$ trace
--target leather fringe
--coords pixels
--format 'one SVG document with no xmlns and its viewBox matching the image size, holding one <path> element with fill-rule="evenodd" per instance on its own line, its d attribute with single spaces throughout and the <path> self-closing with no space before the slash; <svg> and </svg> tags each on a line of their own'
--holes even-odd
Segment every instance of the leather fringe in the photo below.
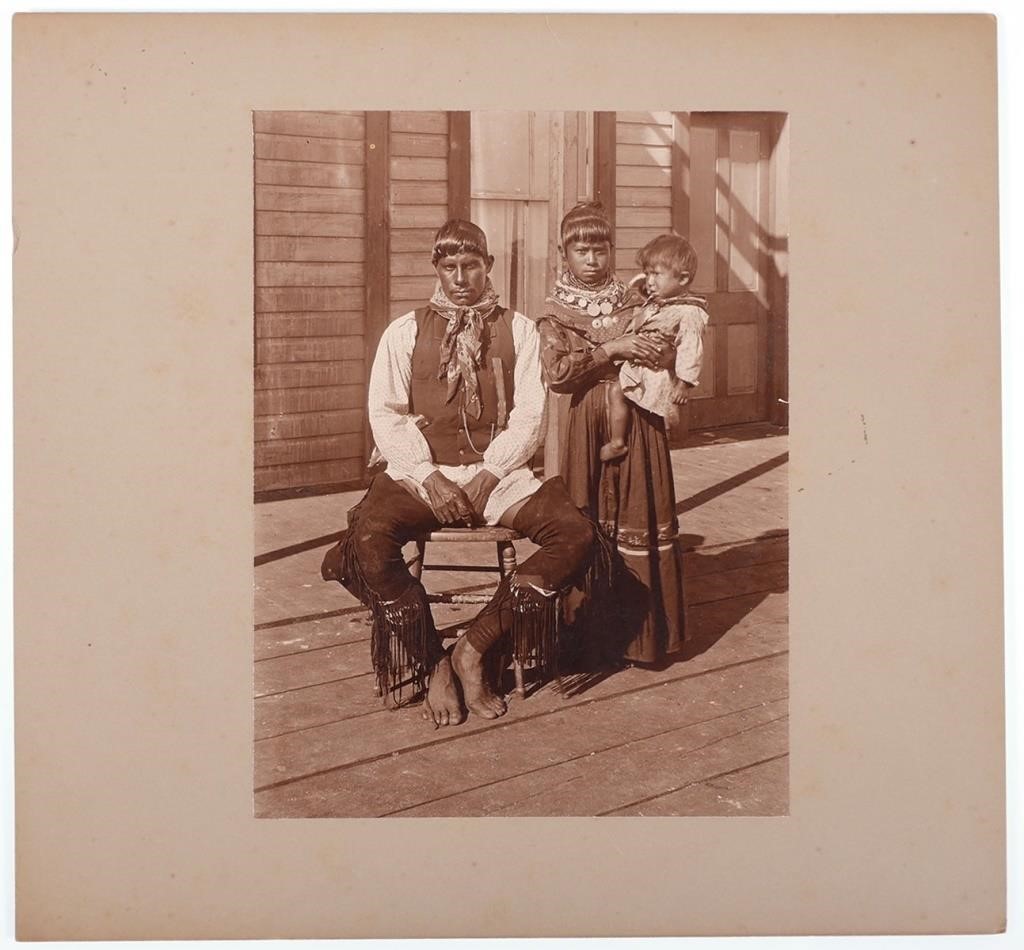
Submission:
<svg viewBox="0 0 1024 950">
<path fill-rule="evenodd" d="M 429 607 L 421 584 L 413 583 L 396 601 L 383 602 L 366 583 L 354 553 L 354 533 L 351 527 L 324 558 L 321 570 L 323 580 L 336 580 L 370 609 L 372 619 L 371 642 L 371 660 L 378 689 L 386 704 L 391 697 L 397 706 L 402 704 L 404 687 L 413 685 L 415 695 L 425 690 L 429 671 L 422 658 L 428 657 L 436 636 Z"/>
<path fill-rule="evenodd" d="M 512 612 L 511 635 L 513 658 L 525 665 L 531 659 L 545 680 L 558 676 L 558 619 L 559 599 L 557 594 L 545 595 L 528 585 L 520 585 L 513 583 L 511 587 Z"/>
<path fill-rule="evenodd" d="M 513 581 L 510 588 L 512 609 L 511 644 L 513 657 L 524 665 L 532 660 L 545 680 L 557 678 L 559 673 L 559 655 L 564 645 L 559 642 L 563 626 L 561 614 L 565 589 L 548 597 L 528 585 L 519 585 Z M 597 618 L 606 618 L 611 605 L 615 576 L 621 564 L 614 542 L 601 529 L 597 523 L 588 518 L 594 530 L 595 544 L 590 562 L 579 584 L 584 594 L 583 612 Z"/>
<path fill-rule="evenodd" d="M 429 608 L 422 586 L 414 582 L 397 600 L 387 603 L 375 598 L 371 606 L 373 625 L 371 637 L 371 659 L 378 686 L 385 701 L 390 697 L 401 706 L 404 686 L 412 684 L 417 694 L 425 691 L 429 671 L 421 658 L 428 656 L 432 642 L 436 638 Z"/>
</svg>

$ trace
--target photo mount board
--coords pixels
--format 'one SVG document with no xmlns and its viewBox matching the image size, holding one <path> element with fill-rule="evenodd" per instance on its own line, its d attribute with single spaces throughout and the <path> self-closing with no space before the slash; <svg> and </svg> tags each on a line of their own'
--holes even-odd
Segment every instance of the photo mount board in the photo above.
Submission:
<svg viewBox="0 0 1024 950">
<path fill-rule="evenodd" d="M 20 15 L 14 19 L 14 180 L 17 928 L 22 939 L 780 934 L 994 932 L 1005 926 L 1003 692 L 995 20 L 986 16 Z M 781 818 L 323 820 L 259 821 L 252 817 L 252 114 L 253 110 L 490 109 L 785 111 L 790 120 L 791 816 Z M 438 854 L 459 888 L 457 918 L 424 878 Z M 494 855 L 499 873 L 478 871 Z"/>
</svg>

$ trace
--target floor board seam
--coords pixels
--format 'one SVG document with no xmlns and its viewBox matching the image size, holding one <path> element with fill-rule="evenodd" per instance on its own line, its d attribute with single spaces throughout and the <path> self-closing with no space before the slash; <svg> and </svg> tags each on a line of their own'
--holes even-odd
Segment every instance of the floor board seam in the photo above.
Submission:
<svg viewBox="0 0 1024 950">
<path fill-rule="evenodd" d="M 788 757 L 788 751 L 774 756 L 748 763 L 742 766 L 701 778 L 655 795 L 649 796 L 604 812 L 598 813 L 598 817 L 610 816 L 624 809 L 631 808 L 659 799 L 691 787 L 711 781 L 715 779 L 741 772 L 753 767 Z"/>
<path fill-rule="evenodd" d="M 788 649 L 728 664 L 695 673 L 690 673 L 596 698 L 558 707 L 529 716 L 513 720 L 497 720 L 485 728 L 494 729 L 511 728 L 567 710 L 632 695 L 665 685 L 772 659 L 788 654 Z M 452 735 L 420 743 L 398 750 L 392 750 L 291 778 L 257 787 L 253 791 L 258 793 L 324 775 L 347 770 L 362 765 L 405 754 L 447 742 L 457 741 L 461 738 L 482 731 L 478 729 L 470 733 Z"/>
<path fill-rule="evenodd" d="M 787 714 L 767 721 L 763 723 L 760 723 L 724 737 L 710 741 L 689 751 L 687 754 L 699 752 L 736 736 L 741 735 L 754 729 L 788 718 Z M 709 776 L 668 791 L 641 801 L 654 800 L 665 795 L 672 794 L 692 784 L 700 784 L 721 777 L 725 774 L 731 773 L 721 773 L 721 774 Z M 633 803 L 624 805 L 602 812 L 597 813 L 597 817 L 605 816 L 623 808 L 633 807 Z M 535 795 L 531 795 L 502 809 L 502 811 L 506 811 L 518 804 L 531 798 L 538 797 Z M 517 817 L 514 815 L 504 815 L 504 817 Z M 501 817 L 500 815 L 495 817 Z"/>
<path fill-rule="evenodd" d="M 254 743 L 264 742 L 296 734 L 315 727 L 306 726 L 268 736 L 259 736 L 254 739 Z M 331 722 L 335 723 L 345 722 L 377 714 L 382 710 L 374 709 L 348 716 Z"/>
<path fill-rule="evenodd" d="M 339 683 L 361 678 L 372 675 L 372 670 L 329 680 L 306 684 L 265 693 L 256 693 L 253 701 L 287 694 L 300 691 Z"/>
<path fill-rule="evenodd" d="M 593 754 L 600 754 L 622 748 L 635 743 L 661 737 L 677 731 L 692 728 L 735 715 L 739 715 L 788 698 L 787 694 L 755 704 L 683 725 L 678 725 L 650 734 L 575 755 L 556 763 L 551 763 L 467 788 L 399 809 L 381 814 L 381 817 L 388 817 L 481 789 L 571 763 L 588 757 Z M 700 746 L 690 751 L 695 752 L 707 746 Z M 763 725 L 775 721 L 783 716 L 758 725 Z M 740 730 L 735 736 L 746 730 Z"/>
</svg>

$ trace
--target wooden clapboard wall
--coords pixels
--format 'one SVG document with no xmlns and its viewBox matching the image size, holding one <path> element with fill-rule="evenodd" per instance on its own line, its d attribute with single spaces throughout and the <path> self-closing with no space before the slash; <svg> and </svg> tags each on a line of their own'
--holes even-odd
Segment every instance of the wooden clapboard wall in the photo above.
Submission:
<svg viewBox="0 0 1024 950">
<path fill-rule="evenodd" d="M 382 332 L 390 319 L 426 302 L 436 279 L 429 260 L 435 231 L 449 216 L 469 217 L 469 113 L 459 112 L 255 112 L 255 490 L 260 494 L 356 486 L 365 480 L 370 437 L 364 404 L 368 370 Z"/>
<path fill-rule="evenodd" d="M 672 154 L 675 139 L 673 112 L 616 112 L 615 117 L 615 163 L 614 178 L 616 247 L 615 252 L 615 270 L 625 281 L 638 272 L 636 251 L 659 234 L 673 230 Z"/>
<path fill-rule="evenodd" d="M 393 318 L 425 303 L 433 291 L 436 278 L 430 259 L 434 233 L 448 217 L 448 178 L 449 118 L 447 112 L 390 112 L 389 164 L 390 270 L 389 317 Z"/>
<path fill-rule="evenodd" d="M 365 182 L 366 121 L 362 112 L 258 112 L 254 114 L 255 214 L 255 488 L 257 492 L 351 482 L 360 479 L 364 470 L 365 332 L 366 189 Z"/>
<path fill-rule="evenodd" d="M 388 286 L 389 318 L 394 318 L 424 304 L 433 292 L 436 276 L 430 260 L 434 233 L 450 217 L 469 218 L 469 114 L 465 112 L 396 112 L 388 113 L 388 209 L 389 261 Z"/>
</svg>

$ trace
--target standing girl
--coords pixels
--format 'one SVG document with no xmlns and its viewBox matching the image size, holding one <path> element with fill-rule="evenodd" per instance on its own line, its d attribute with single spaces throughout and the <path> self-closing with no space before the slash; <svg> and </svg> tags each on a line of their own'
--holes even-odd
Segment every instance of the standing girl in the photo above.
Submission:
<svg viewBox="0 0 1024 950">
<path fill-rule="evenodd" d="M 685 635 L 681 554 L 676 543 L 678 528 L 672 469 L 664 418 L 631 403 L 626 450 L 622 457 L 602 462 L 601 449 L 609 440 L 609 387 L 616 381 L 623 361 L 653 368 L 667 366 L 675 355 L 649 336 L 624 332 L 641 300 L 611 273 L 612 227 L 600 204 L 583 203 L 570 210 L 560 225 L 560 250 L 564 266 L 539 322 L 545 379 L 552 392 L 571 394 L 566 436 L 562 444 L 561 472 L 573 501 L 588 512 L 618 549 L 620 567 L 611 601 L 590 615 L 600 615 L 599 628 L 588 631 L 588 640 L 600 638 L 609 653 L 635 662 L 656 663 L 680 649 Z"/>
</svg>

